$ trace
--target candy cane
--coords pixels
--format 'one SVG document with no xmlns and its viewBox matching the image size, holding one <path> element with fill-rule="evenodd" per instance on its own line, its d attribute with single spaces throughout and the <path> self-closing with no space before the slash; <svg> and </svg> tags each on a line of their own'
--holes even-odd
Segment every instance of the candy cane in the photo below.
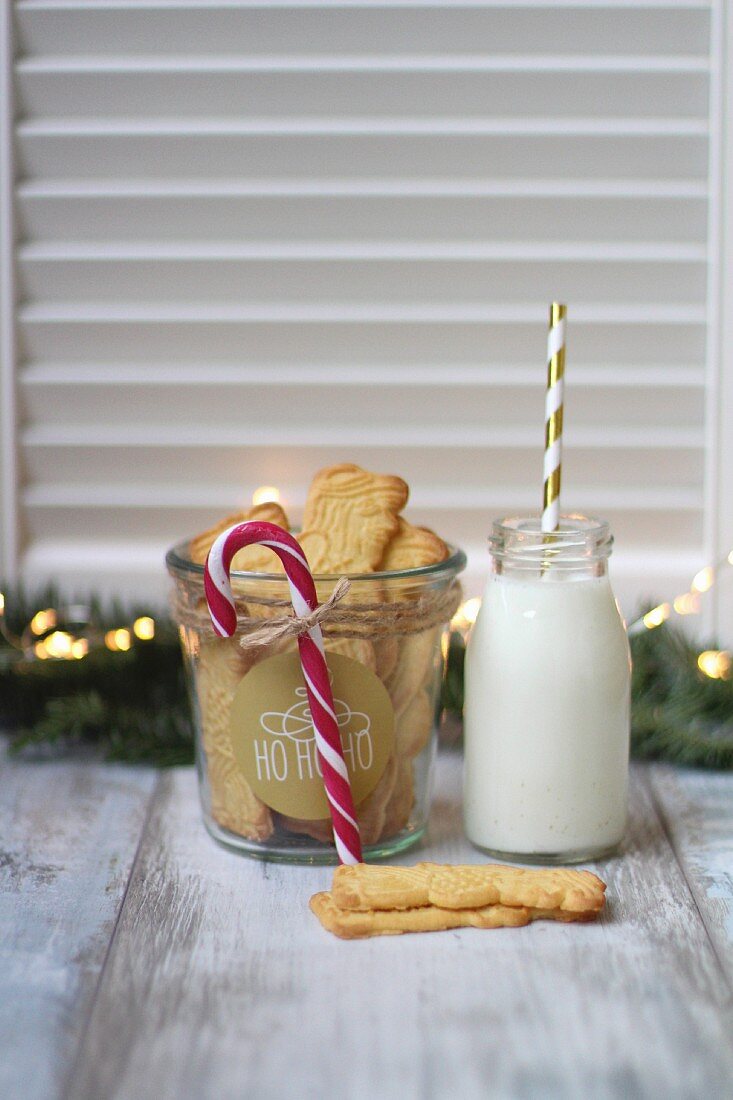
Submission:
<svg viewBox="0 0 733 1100">
<path fill-rule="evenodd" d="M 341 863 L 354 864 L 362 861 L 361 844 L 347 768 L 345 764 L 328 671 L 320 626 L 315 624 L 298 636 L 299 654 L 309 702 L 326 795 L 329 802 L 336 848 Z M 206 562 L 204 580 L 207 602 L 214 630 L 221 637 L 231 637 L 236 633 L 237 617 L 229 574 L 232 559 L 239 550 L 254 543 L 268 546 L 278 555 L 284 567 L 296 616 L 303 617 L 316 610 L 318 603 L 314 581 L 301 546 L 287 531 L 270 522 L 248 521 L 228 528 L 213 543 Z"/>
</svg>

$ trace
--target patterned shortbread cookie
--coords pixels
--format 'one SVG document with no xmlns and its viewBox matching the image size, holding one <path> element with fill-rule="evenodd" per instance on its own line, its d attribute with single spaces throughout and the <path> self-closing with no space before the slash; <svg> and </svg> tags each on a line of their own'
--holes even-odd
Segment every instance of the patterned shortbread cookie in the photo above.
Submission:
<svg viewBox="0 0 733 1100">
<path fill-rule="evenodd" d="M 432 905 L 406 909 L 357 911 L 338 908 L 331 893 L 321 891 L 310 899 L 310 908 L 326 930 L 343 939 L 351 939 L 416 932 L 429 932 L 468 927 L 483 929 L 524 926 L 535 920 L 546 919 L 566 922 L 592 919 L 593 914 L 569 913 L 561 910 L 524 907 L 510 907 L 498 904 L 470 909 L 445 909 Z"/>
<path fill-rule="evenodd" d="M 383 909 L 387 910 L 423 907 L 429 904 L 429 887 L 432 864 L 419 863 L 412 866 L 399 867 L 382 865 L 369 865 L 361 864 L 348 868 L 345 875 L 340 867 L 334 871 L 332 890 L 334 902 L 340 909 L 360 910 Z"/>
<path fill-rule="evenodd" d="M 402 712 L 425 682 L 428 674 L 434 666 L 439 650 L 441 628 L 432 626 L 426 630 L 400 638 L 400 645 L 398 659 L 392 671 L 385 679 L 385 684 L 392 700 L 396 713 Z"/>
<path fill-rule="evenodd" d="M 265 502 L 251 508 L 246 512 L 236 513 L 227 517 L 211 528 L 192 539 L 189 546 L 190 559 L 198 564 L 203 564 L 215 539 L 231 526 L 250 520 L 270 522 L 289 530 L 288 517 L 280 505 L 274 502 Z M 232 560 L 231 569 L 241 571 L 280 573 L 285 572 L 278 557 L 267 546 L 253 545 L 238 551 Z"/>
<path fill-rule="evenodd" d="M 397 757 L 397 775 L 391 797 L 386 807 L 381 836 L 388 837 L 394 836 L 408 825 L 415 801 L 414 781 L 412 764 L 411 760 L 401 757 Z"/>
<path fill-rule="evenodd" d="M 430 880 L 429 903 L 450 908 L 460 908 L 494 904 L 517 905 L 544 909 L 555 908 L 572 913 L 595 913 L 603 907 L 605 898 L 605 884 L 592 872 L 562 868 L 535 870 L 498 866 L 460 868 L 438 867 Z"/>
<path fill-rule="evenodd" d="M 398 515 L 406 503 L 409 491 L 406 483 L 399 477 L 371 473 L 353 464 L 342 464 L 321 470 L 313 479 L 305 507 L 302 532 L 298 537 L 314 573 L 367 573 L 377 570 L 387 545 L 399 528 Z"/>
<path fill-rule="evenodd" d="M 356 815 L 359 825 L 361 841 L 365 847 L 375 844 L 382 835 L 387 835 L 385 828 L 385 817 L 388 805 L 393 794 L 398 771 L 398 764 L 395 756 L 390 756 L 383 773 L 373 791 L 356 808 Z M 277 815 L 277 819 L 282 826 L 290 831 L 299 835 L 306 835 L 324 843 L 333 844 L 332 824 L 330 819 L 309 820 Z"/>
<path fill-rule="evenodd" d="M 563 910 L 563 912 L 593 914 L 599 912 L 604 903 L 605 885 L 593 872 L 562 868 L 537 870 L 495 865 L 454 866 L 423 863 L 410 868 L 365 866 L 339 867 L 334 873 L 333 898 L 340 908 L 358 910 L 406 908 L 429 905 L 447 909 L 467 909 L 499 904 L 514 907 Z"/>
<path fill-rule="evenodd" d="M 234 755 L 230 732 L 230 709 L 236 687 L 252 662 L 252 658 L 243 653 L 235 639 L 212 639 L 202 645 L 197 671 L 197 682 L 202 731 L 202 738 L 211 797 L 212 816 L 221 826 L 250 839 L 261 840 L 268 838 L 274 830 L 270 811 L 253 792 L 244 778 Z"/>
<path fill-rule="evenodd" d="M 385 636 L 377 639 L 373 642 L 375 654 L 375 672 L 384 683 L 394 670 L 399 656 L 399 639 L 395 636 Z"/>
<path fill-rule="evenodd" d="M 362 844 L 366 847 L 375 844 L 384 833 L 384 826 L 387 806 L 394 790 L 398 772 L 397 758 L 391 754 L 383 773 L 374 789 L 356 808 L 356 814 L 359 825 Z"/>
<path fill-rule="evenodd" d="M 422 686 L 403 709 L 396 714 L 396 744 L 398 753 L 409 758 L 417 756 L 428 744 L 434 723 L 434 708 L 431 696 Z"/>
<path fill-rule="evenodd" d="M 231 568 L 234 570 L 280 574 L 284 574 L 284 569 L 279 558 L 269 547 L 259 544 L 254 544 L 239 551 L 233 558 Z M 248 520 L 273 523 L 283 528 L 287 531 L 290 527 L 288 518 L 282 507 L 276 502 L 265 502 L 251 508 L 248 513 Z"/>
<path fill-rule="evenodd" d="M 379 567 L 383 571 L 396 571 L 421 567 L 439 563 L 449 556 L 448 546 L 429 528 L 412 526 L 400 516 L 398 530 L 387 545 Z"/>
<path fill-rule="evenodd" d="M 212 545 L 216 538 L 231 526 L 242 523 L 249 519 L 249 512 L 237 512 L 226 517 L 210 528 L 191 539 L 189 545 L 189 556 L 194 563 L 203 565 L 205 562 Z"/>
<path fill-rule="evenodd" d="M 295 818 L 280 814 L 276 814 L 275 819 L 280 826 L 295 834 L 308 836 L 322 843 L 333 845 L 333 832 L 331 819 L 310 820 Z"/>
<path fill-rule="evenodd" d="M 343 638 L 335 636 L 325 638 L 325 647 L 327 656 L 332 652 L 352 659 L 362 664 L 373 672 L 376 670 L 376 663 L 375 648 L 369 640 L 362 638 Z"/>
<path fill-rule="evenodd" d="M 260 841 L 266 840 L 272 835 L 273 827 L 271 814 L 252 791 L 235 762 L 231 758 L 220 753 L 212 753 L 207 759 L 206 770 L 211 793 L 211 812 L 214 819 L 220 826 L 248 839 Z"/>
</svg>

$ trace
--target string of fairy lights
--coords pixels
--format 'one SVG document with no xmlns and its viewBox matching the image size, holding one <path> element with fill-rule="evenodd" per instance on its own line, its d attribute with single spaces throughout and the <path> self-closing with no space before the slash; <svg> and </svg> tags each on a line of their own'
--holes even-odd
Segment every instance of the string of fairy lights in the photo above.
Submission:
<svg viewBox="0 0 733 1100">
<path fill-rule="evenodd" d="M 104 631 L 94 627 L 89 606 L 73 603 L 59 608 L 46 608 L 37 612 L 19 636 L 9 629 L 5 614 L 5 597 L 0 591 L 0 633 L 9 645 L 29 660 L 79 660 L 85 658 L 93 646 L 103 646 L 112 653 L 128 652 L 136 641 L 151 641 L 155 636 L 156 624 L 152 616 L 140 616 L 130 623 Z M 675 616 L 684 617 L 700 613 L 702 596 L 713 588 L 723 570 L 733 566 L 733 549 L 715 564 L 703 567 L 693 577 L 688 590 L 653 608 L 628 626 L 628 634 L 632 636 L 658 627 Z M 709 678 L 727 680 L 733 678 L 733 654 L 727 649 L 701 651 L 696 659 L 700 671 Z M 476 620 L 481 606 L 480 597 L 472 597 L 461 604 L 451 622 L 451 631 L 467 636 Z M 261 486 L 252 493 L 252 505 L 281 501 L 281 492 L 275 486 Z"/>
<path fill-rule="evenodd" d="M 628 632 L 632 636 L 643 631 L 655 629 L 675 615 L 682 617 L 700 612 L 701 596 L 713 588 L 722 572 L 733 565 L 733 549 L 728 554 L 713 565 L 707 565 L 695 574 L 688 590 L 675 597 L 672 601 L 660 604 L 629 625 Z M 697 663 L 700 671 L 710 678 L 728 680 L 733 676 L 733 654 L 727 649 L 705 650 L 699 653 Z"/>
<path fill-rule="evenodd" d="M 79 604 L 62 605 L 58 608 L 47 608 L 37 611 L 20 635 L 10 631 L 5 614 L 5 596 L 0 592 L 0 633 L 8 644 L 21 656 L 27 660 L 80 660 L 86 657 L 92 648 L 103 646 L 111 652 L 128 652 L 136 641 L 150 641 L 155 637 L 156 621 L 150 616 L 139 616 L 132 623 L 104 631 L 94 625 L 90 607 Z"/>
<path fill-rule="evenodd" d="M 91 608 L 83 604 L 67 604 L 56 608 L 50 607 L 37 611 L 20 635 L 13 633 L 7 622 L 5 611 L 5 595 L 0 591 L 0 635 L 24 660 L 82 660 L 95 647 L 104 647 L 112 653 L 127 653 L 137 641 L 150 641 L 155 637 L 156 625 L 153 617 L 146 615 L 138 617 L 132 622 L 107 630 L 102 630 L 94 625 Z M 253 491 L 252 505 L 281 501 L 281 494 L 275 486 L 262 486 Z"/>
<path fill-rule="evenodd" d="M 720 573 L 733 565 L 733 549 L 715 564 L 706 566 L 698 571 L 692 579 L 689 589 L 675 597 L 672 601 L 661 603 L 628 625 L 628 634 L 632 636 L 658 627 L 674 616 L 683 617 L 700 613 L 701 607 L 701 596 L 710 591 L 718 580 Z M 711 679 L 733 679 L 733 655 L 728 649 L 700 651 L 697 660 L 698 667 L 702 673 Z M 451 623 L 451 629 L 466 636 L 475 622 L 481 606 L 481 598 L 472 597 L 460 606 Z"/>
</svg>

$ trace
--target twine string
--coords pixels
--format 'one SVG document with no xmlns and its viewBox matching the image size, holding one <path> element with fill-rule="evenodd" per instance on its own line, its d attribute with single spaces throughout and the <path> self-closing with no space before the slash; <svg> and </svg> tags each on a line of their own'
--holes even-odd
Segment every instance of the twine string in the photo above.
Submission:
<svg viewBox="0 0 733 1100">
<path fill-rule="evenodd" d="M 349 589 L 340 589 L 340 580 L 330 596 L 313 615 L 320 615 L 319 621 L 326 637 L 376 640 L 394 635 L 411 635 L 450 622 L 462 599 L 461 583 L 454 579 L 446 588 L 429 590 L 417 598 L 368 602 L 342 602 Z M 251 594 L 240 592 L 237 596 L 237 632 L 240 644 L 249 649 L 248 638 L 275 625 L 278 629 L 277 637 L 294 636 L 307 630 L 311 615 L 300 618 L 284 612 L 292 606 L 288 599 L 265 596 L 262 592 Z M 204 638 L 214 634 L 200 582 L 189 582 L 177 577 L 172 597 L 172 613 L 177 623 L 194 630 Z M 283 608 L 283 616 L 269 617 L 266 611 Z M 273 636 L 268 633 L 265 640 L 273 641 Z M 263 613 L 257 615 L 254 608 L 261 608 Z M 264 645 L 261 639 L 253 645 Z"/>
<path fill-rule="evenodd" d="M 264 621 L 262 625 L 254 630 L 243 635 L 239 640 L 240 647 L 246 650 L 278 641 L 287 637 L 297 637 L 327 620 L 331 615 L 337 603 L 346 596 L 352 586 L 348 577 L 341 577 L 327 600 L 319 604 L 316 609 L 303 616 L 298 616 L 294 613 L 278 618 Z"/>
</svg>

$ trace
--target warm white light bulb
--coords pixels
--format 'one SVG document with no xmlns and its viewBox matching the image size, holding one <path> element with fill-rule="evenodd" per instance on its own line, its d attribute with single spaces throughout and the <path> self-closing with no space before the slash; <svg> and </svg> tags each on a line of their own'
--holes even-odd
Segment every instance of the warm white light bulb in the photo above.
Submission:
<svg viewBox="0 0 733 1100">
<path fill-rule="evenodd" d="M 473 597 L 466 601 L 463 606 L 463 616 L 469 624 L 474 624 L 478 616 L 481 605 L 481 599 L 477 597 Z"/>
<path fill-rule="evenodd" d="M 252 504 L 255 506 L 270 502 L 279 503 L 281 499 L 280 491 L 275 486 L 261 486 L 255 490 L 252 496 Z"/>
<path fill-rule="evenodd" d="M 697 662 L 699 669 L 708 677 L 714 679 L 729 679 L 733 667 L 733 659 L 728 651 L 724 651 L 709 650 L 699 654 Z"/>
<path fill-rule="evenodd" d="M 121 628 L 114 631 L 114 639 L 117 649 L 121 651 L 125 651 L 129 650 L 132 644 L 131 632 L 125 628 Z"/>
<path fill-rule="evenodd" d="M 691 587 L 694 592 L 703 593 L 710 589 L 714 582 L 714 571 L 712 567 L 708 566 L 698 572 L 693 579 Z"/>
<path fill-rule="evenodd" d="M 477 618 L 481 604 L 481 599 L 477 597 L 473 597 L 464 602 L 457 610 L 451 621 L 451 628 L 455 630 L 461 631 L 474 624 Z"/>
<path fill-rule="evenodd" d="M 679 615 L 695 614 L 699 611 L 700 603 L 698 595 L 690 592 L 679 595 L 673 601 L 674 611 Z"/>
<path fill-rule="evenodd" d="M 671 607 L 667 602 L 649 611 L 643 618 L 643 622 L 647 629 L 652 629 L 659 626 L 670 617 Z"/>
<path fill-rule="evenodd" d="M 30 624 L 30 631 L 38 636 L 55 627 L 57 622 L 57 617 L 55 609 L 46 609 L 37 612 L 33 617 Z"/>
<path fill-rule="evenodd" d="M 63 631 L 55 631 L 45 639 L 45 648 L 49 656 L 61 659 L 67 659 L 71 657 L 72 641 L 71 635 Z"/>
<path fill-rule="evenodd" d="M 154 619 L 148 616 L 142 616 L 135 620 L 133 627 L 134 634 L 141 640 L 150 640 L 154 638 L 155 632 L 155 624 Z"/>
</svg>

